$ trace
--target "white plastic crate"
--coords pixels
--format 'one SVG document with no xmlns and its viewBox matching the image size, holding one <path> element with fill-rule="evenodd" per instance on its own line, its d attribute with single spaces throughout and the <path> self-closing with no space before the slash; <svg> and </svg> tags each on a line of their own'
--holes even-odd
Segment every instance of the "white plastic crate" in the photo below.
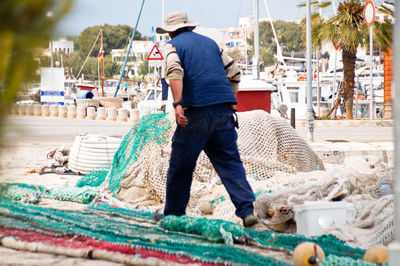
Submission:
<svg viewBox="0 0 400 266">
<path fill-rule="evenodd" d="M 312 201 L 306 201 L 301 205 L 295 205 L 294 208 L 295 215 L 294 217 L 296 222 L 297 228 L 297 233 L 308 237 L 313 236 L 322 235 L 327 227 L 338 226 L 346 223 L 346 221 L 354 217 L 354 208 L 353 204 L 345 202 Z"/>
</svg>

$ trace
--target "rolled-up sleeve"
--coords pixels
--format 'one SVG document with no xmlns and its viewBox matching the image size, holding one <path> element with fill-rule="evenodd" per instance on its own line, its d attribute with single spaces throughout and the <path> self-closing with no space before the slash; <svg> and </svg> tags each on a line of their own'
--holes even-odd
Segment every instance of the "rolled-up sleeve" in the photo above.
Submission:
<svg viewBox="0 0 400 266">
<path fill-rule="evenodd" d="M 239 89 L 240 77 L 240 71 L 237 65 L 233 59 L 226 53 L 222 50 L 221 51 L 221 56 L 223 64 L 225 69 L 226 75 L 228 79 L 234 93 L 237 93 Z"/>
<path fill-rule="evenodd" d="M 184 71 L 181 65 L 180 60 L 175 48 L 172 44 L 168 43 L 167 43 L 164 49 L 165 59 L 165 75 L 167 79 L 172 80 L 182 80 L 184 76 Z"/>
</svg>

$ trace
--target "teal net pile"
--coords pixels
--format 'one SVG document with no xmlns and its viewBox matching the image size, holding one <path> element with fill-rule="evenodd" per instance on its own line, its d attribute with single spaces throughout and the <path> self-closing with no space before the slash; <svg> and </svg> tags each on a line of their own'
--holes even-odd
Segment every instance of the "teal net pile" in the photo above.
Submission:
<svg viewBox="0 0 400 266">
<path fill-rule="evenodd" d="M 370 266 L 377 266 L 375 265 L 383 266 L 387 266 L 390 265 L 386 262 L 382 264 L 379 264 L 366 262 L 360 259 L 355 260 L 347 257 L 340 257 L 331 255 L 331 256 L 326 257 L 319 265 L 324 266 Z"/>
<path fill-rule="evenodd" d="M 104 182 L 109 171 L 111 167 L 111 163 L 106 165 L 97 167 L 83 177 L 77 181 L 76 186 L 79 187 L 89 186 L 94 187 L 98 187 Z"/>
<path fill-rule="evenodd" d="M 0 183 L 0 200 L 5 201 L 18 201 L 27 203 L 36 204 L 40 203 L 41 199 L 45 198 L 63 201 L 68 201 L 86 204 L 91 203 L 95 198 L 99 196 L 98 190 L 91 187 L 64 187 L 66 186 L 59 187 L 55 187 L 51 189 L 44 188 L 43 186 L 30 185 L 22 183 Z"/>
<path fill-rule="evenodd" d="M 57 200 L 66 201 L 76 202 L 86 204 L 91 203 L 95 198 L 99 196 L 99 194 L 97 190 L 91 187 L 54 187 L 56 188 L 52 188 L 49 192 L 50 197 Z"/>
<path fill-rule="evenodd" d="M 242 226 L 238 225 L 238 224 L 222 220 L 201 218 L 197 218 L 186 216 L 178 217 L 173 215 L 169 215 L 162 220 L 159 225 L 164 229 L 171 231 L 183 232 L 184 233 L 199 235 L 211 242 L 221 242 L 229 244 L 233 244 L 234 240 L 238 240 L 243 241 L 245 232 Z"/>
<path fill-rule="evenodd" d="M 0 200 L 21 201 L 35 204 L 39 202 L 41 197 L 46 191 L 45 187 L 31 185 L 20 183 L 0 183 Z"/>
<path fill-rule="evenodd" d="M 124 209 L 104 203 L 93 202 L 86 211 L 67 211 L 7 201 L 0 201 L 0 227 L 27 230 L 54 236 L 86 236 L 116 244 L 155 250 L 168 254 L 174 254 L 191 258 L 199 262 L 231 264 L 262 265 L 290 265 L 286 263 L 264 255 L 266 250 L 261 247 L 276 247 L 293 251 L 297 245 L 305 241 L 317 244 L 324 250 L 326 257 L 321 265 L 356 265 L 363 266 L 372 265 L 361 260 L 364 254 L 363 250 L 349 247 L 333 236 L 324 236 L 308 238 L 298 235 L 281 234 L 269 231 L 257 231 L 246 229 L 234 224 L 219 220 L 209 220 L 202 218 L 168 216 L 157 225 L 152 222 L 152 212 L 144 209 Z M 226 243 L 224 233 L 232 234 L 234 241 Z M 259 246 L 253 246 L 244 240 L 252 239 Z"/>
<path fill-rule="evenodd" d="M 96 169 L 86 175 L 78 181 L 77 186 L 84 186 L 88 185 L 93 186 L 98 186 L 104 182 L 108 176 L 108 185 L 114 197 L 117 197 L 117 192 L 119 189 L 121 180 L 124 178 L 126 172 L 133 163 L 137 161 L 144 146 L 149 143 L 152 142 L 163 145 L 169 141 L 166 137 L 166 133 L 171 127 L 171 123 L 166 117 L 167 114 L 153 114 L 142 117 L 125 136 L 119 148 L 115 154 L 113 160 L 111 167 L 107 171 L 105 166 L 101 169 Z"/>
<path fill-rule="evenodd" d="M 164 252 L 168 254 L 176 254 L 192 258 L 200 262 L 245 264 L 250 265 L 289 265 L 287 263 L 270 258 L 245 249 L 239 246 L 230 246 L 222 244 L 214 244 L 207 241 L 200 237 L 161 230 L 157 226 L 141 223 L 134 223 L 132 219 L 123 219 L 123 215 L 117 215 L 113 209 L 113 215 L 107 215 L 102 212 L 91 212 L 69 211 L 45 208 L 37 206 L 31 206 L 18 203 L 6 202 L 2 201 L 0 204 L 0 215 L 3 217 L 0 220 L 0 226 L 19 229 L 30 230 L 45 234 L 60 236 L 72 235 L 70 234 L 89 236 L 106 241 L 123 245 L 133 246 L 152 249 Z"/>
</svg>

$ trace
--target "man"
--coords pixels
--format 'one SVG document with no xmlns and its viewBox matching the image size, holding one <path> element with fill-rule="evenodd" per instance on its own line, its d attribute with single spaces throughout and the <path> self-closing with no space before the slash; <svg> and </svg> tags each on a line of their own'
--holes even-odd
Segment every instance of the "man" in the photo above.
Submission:
<svg viewBox="0 0 400 266">
<path fill-rule="evenodd" d="M 188 20 L 186 13 L 182 12 L 172 12 L 165 20 L 166 26 L 156 28 L 158 34 L 168 33 L 171 38 L 164 50 L 166 58 L 166 78 L 169 79 L 174 101 L 175 114 L 177 125 L 172 141 L 172 151 L 167 178 L 166 199 L 164 215 L 184 215 L 190 196 L 190 190 L 193 174 L 199 154 L 203 150 L 209 158 L 229 194 L 232 201 L 236 208 L 236 215 L 242 219 L 245 227 L 249 227 L 257 223 L 257 219 L 253 214 L 254 193 L 246 179 L 244 168 L 239 155 L 237 144 L 237 134 L 235 128 L 236 123 L 232 106 L 237 103 L 233 90 L 237 92 L 240 79 L 240 73 L 234 61 L 220 50 L 218 46 L 213 40 L 191 31 L 198 25 Z"/>
</svg>

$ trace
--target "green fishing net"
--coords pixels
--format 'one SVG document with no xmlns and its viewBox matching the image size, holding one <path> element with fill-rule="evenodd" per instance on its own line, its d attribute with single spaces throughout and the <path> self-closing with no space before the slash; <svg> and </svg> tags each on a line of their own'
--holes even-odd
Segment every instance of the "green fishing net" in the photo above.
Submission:
<svg viewBox="0 0 400 266">
<path fill-rule="evenodd" d="M 95 187 L 99 187 L 105 180 L 111 166 L 111 164 L 106 164 L 108 165 L 97 167 L 93 170 L 77 181 L 76 187 L 80 187 L 88 186 Z"/>
<path fill-rule="evenodd" d="M 19 201 L 34 204 L 38 204 L 42 198 L 47 198 L 64 201 L 69 201 L 87 204 L 93 201 L 99 194 L 98 190 L 91 187 L 67 187 L 69 186 L 56 187 L 51 189 L 47 189 L 41 186 L 29 185 L 21 183 L 0 183 L 0 200 Z"/>
<path fill-rule="evenodd" d="M 178 217 L 173 215 L 169 215 L 159 222 L 159 226 L 166 230 L 186 233 L 200 235 L 209 241 L 214 242 L 224 242 L 228 244 L 232 244 L 234 239 L 243 239 L 244 235 L 244 231 L 243 227 L 235 223 L 230 222 L 222 220 L 199 218 L 190 217 L 185 215 L 185 216 Z"/>
<path fill-rule="evenodd" d="M 134 223 L 132 217 L 124 219 L 123 215 L 117 215 L 115 208 L 110 210 L 110 214 L 103 205 L 103 212 L 93 211 L 69 211 L 45 208 L 39 206 L 27 205 L 15 202 L 0 201 L 0 226 L 19 229 L 32 230 L 41 233 L 58 236 L 75 235 L 83 235 L 92 237 L 113 243 L 136 247 L 146 248 L 180 256 L 186 256 L 204 263 L 240 264 L 251 265 L 290 265 L 286 263 L 257 253 L 246 249 L 239 245 L 230 245 L 211 243 L 203 238 L 195 235 L 184 234 L 162 230 L 157 226 L 142 222 Z M 138 214 L 132 216 L 139 217 L 142 215 Z"/>
<path fill-rule="evenodd" d="M 126 171 L 132 163 L 136 162 L 140 156 L 140 152 L 147 143 L 152 142 L 159 144 L 164 144 L 168 141 L 165 134 L 171 127 L 170 121 L 166 117 L 167 114 L 152 114 L 143 117 L 133 125 L 132 129 L 125 136 L 119 148 L 115 154 L 113 160 L 111 167 L 108 171 L 96 169 L 88 174 L 78 181 L 77 186 L 97 186 L 104 182 L 104 181 L 109 173 L 109 187 L 114 196 L 115 197 Z"/>
<path fill-rule="evenodd" d="M 319 265 L 324 266 L 377 266 L 375 265 L 384 266 L 388 266 L 388 263 L 379 264 L 366 262 L 360 259 L 355 260 L 347 257 L 340 257 L 331 255 L 331 256 L 326 257 Z"/>
<path fill-rule="evenodd" d="M 270 231 L 256 231 L 243 228 L 239 225 L 221 220 L 210 220 L 202 218 L 167 216 L 157 225 L 152 224 L 153 212 L 147 209 L 125 208 L 106 202 L 93 201 L 85 211 L 72 211 L 60 210 L 25 204 L 0 199 L 0 226 L 19 229 L 30 230 L 57 236 L 74 235 L 82 235 L 89 236 L 106 241 L 145 248 L 150 248 L 171 254 L 184 255 L 202 262 L 243 264 L 252 265 L 288 265 L 287 263 L 268 257 L 262 256 L 263 252 L 252 249 L 247 249 L 243 238 L 251 239 L 261 246 L 268 247 L 277 247 L 293 251 L 297 245 L 303 242 L 312 242 L 320 246 L 327 256 L 320 265 L 368 266 L 372 265 L 361 260 L 364 254 L 363 250 L 351 247 L 331 235 L 308 238 L 300 235 L 293 234 L 283 234 Z"/>
<path fill-rule="evenodd" d="M 41 197 L 46 191 L 45 187 L 31 185 L 20 183 L 0 183 L 0 200 L 21 201 L 35 204 L 39 202 Z"/>
<path fill-rule="evenodd" d="M 99 192 L 95 189 L 91 187 L 56 187 L 52 189 L 51 189 L 49 193 L 52 198 L 57 200 L 68 201 L 77 202 L 85 204 L 87 204 L 93 201 L 93 199 L 99 195 Z"/>
</svg>

